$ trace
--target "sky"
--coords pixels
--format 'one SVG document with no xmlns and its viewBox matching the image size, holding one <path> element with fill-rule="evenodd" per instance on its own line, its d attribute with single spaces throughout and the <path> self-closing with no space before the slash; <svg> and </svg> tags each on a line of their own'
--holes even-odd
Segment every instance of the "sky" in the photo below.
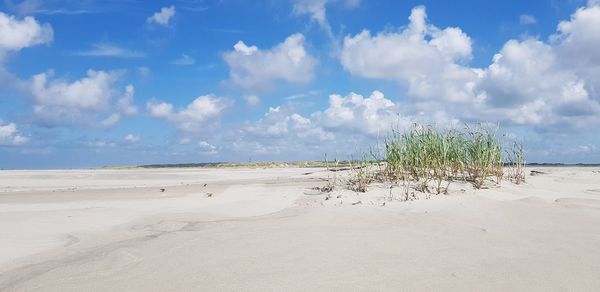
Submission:
<svg viewBox="0 0 600 292">
<path fill-rule="evenodd" d="M 29 168 L 71 168 L 168 163 L 322 160 L 325 156 L 347 158 L 383 141 L 391 128 L 404 129 L 415 123 L 460 129 L 473 124 L 499 125 L 500 138 L 524 143 L 529 162 L 600 163 L 600 5 L 598 0 L 467 1 L 301 0 L 183 0 L 161 1 L 123 0 L 0 0 L 0 101 L 0 169 Z"/>
</svg>

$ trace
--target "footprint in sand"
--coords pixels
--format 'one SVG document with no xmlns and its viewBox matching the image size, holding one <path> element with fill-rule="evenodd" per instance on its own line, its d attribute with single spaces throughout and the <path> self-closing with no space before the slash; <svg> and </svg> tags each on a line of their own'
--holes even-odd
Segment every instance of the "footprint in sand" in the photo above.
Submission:
<svg viewBox="0 0 600 292">
<path fill-rule="evenodd" d="M 600 200 L 596 199 L 574 198 L 560 198 L 555 200 L 555 203 L 566 207 L 581 208 L 600 209 Z"/>
<path fill-rule="evenodd" d="M 66 234 L 66 238 L 67 242 L 62 246 L 66 247 L 70 246 L 79 242 L 80 242 L 80 239 L 77 237 L 71 234 Z"/>
</svg>

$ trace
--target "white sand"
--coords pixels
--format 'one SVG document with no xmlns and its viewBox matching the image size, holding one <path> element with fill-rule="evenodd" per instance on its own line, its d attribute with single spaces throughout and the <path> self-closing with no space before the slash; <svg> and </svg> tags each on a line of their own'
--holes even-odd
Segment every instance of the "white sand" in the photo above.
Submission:
<svg viewBox="0 0 600 292">
<path fill-rule="evenodd" d="M 535 168 L 547 174 L 527 177 L 527 183 L 519 186 L 505 181 L 500 188 L 475 191 L 466 185 L 454 184 L 450 195 L 441 195 L 409 202 L 388 201 L 389 188 L 375 185 L 366 195 L 336 190 L 329 198 L 308 189 L 321 184 L 328 173 L 320 169 L 196 169 L 28 171 L 0 171 L 0 291 L 75 291 L 256 290 L 492 290 L 583 291 L 598 290 L 600 283 L 600 168 Z M 400 189 L 392 189 L 392 195 L 400 197 Z"/>
</svg>

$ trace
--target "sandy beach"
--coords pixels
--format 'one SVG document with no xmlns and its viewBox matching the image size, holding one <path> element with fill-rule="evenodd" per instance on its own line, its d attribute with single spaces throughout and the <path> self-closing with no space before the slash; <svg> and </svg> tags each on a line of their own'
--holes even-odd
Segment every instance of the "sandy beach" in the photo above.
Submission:
<svg viewBox="0 0 600 292">
<path fill-rule="evenodd" d="M 399 190 L 383 185 L 372 185 L 366 194 L 339 189 L 328 195 L 311 189 L 322 184 L 331 173 L 321 168 L 131 169 L 0 171 L 0 291 L 212 291 L 351 290 L 500 291 L 515 290 L 538 291 L 591 291 L 600 286 L 600 167 L 528 167 L 526 184 L 516 185 L 505 180 L 500 187 L 475 190 L 466 184 L 454 183 L 448 195 L 433 195 L 409 201 L 396 200 Z M 531 170 L 544 172 L 534 176 L 528 175 Z"/>
</svg>

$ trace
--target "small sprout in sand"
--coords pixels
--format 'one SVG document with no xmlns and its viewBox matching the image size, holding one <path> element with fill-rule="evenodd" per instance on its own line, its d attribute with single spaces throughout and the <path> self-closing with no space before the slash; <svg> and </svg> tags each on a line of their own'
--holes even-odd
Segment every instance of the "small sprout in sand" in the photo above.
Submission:
<svg viewBox="0 0 600 292">
<path fill-rule="evenodd" d="M 327 158 L 327 154 L 325 154 L 325 158 L 326 168 L 328 172 L 332 171 L 334 175 L 328 175 L 327 182 L 325 186 L 315 188 L 317 189 L 321 192 L 326 193 L 332 192 L 334 190 L 337 183 L 337 173 L 339 161 L 338 160 L 336 156 L 334 159 L 334 163 L 333 168 L 330 168 L 329 162 Z"/>
<path fill-rule="evenodd" d="M 353 160 L 353 159 L 349 161 L 350 166 L 351 176 L 348 182 L 351 190 L 358 192 L 367 192 L 367 186 L 373 182 L 373 176 L 374 172 L 371 169 L 374 163 L 373 161 L 369 161 L 364 153 L 363 153 L 360 160 Z"/>
</svg>

